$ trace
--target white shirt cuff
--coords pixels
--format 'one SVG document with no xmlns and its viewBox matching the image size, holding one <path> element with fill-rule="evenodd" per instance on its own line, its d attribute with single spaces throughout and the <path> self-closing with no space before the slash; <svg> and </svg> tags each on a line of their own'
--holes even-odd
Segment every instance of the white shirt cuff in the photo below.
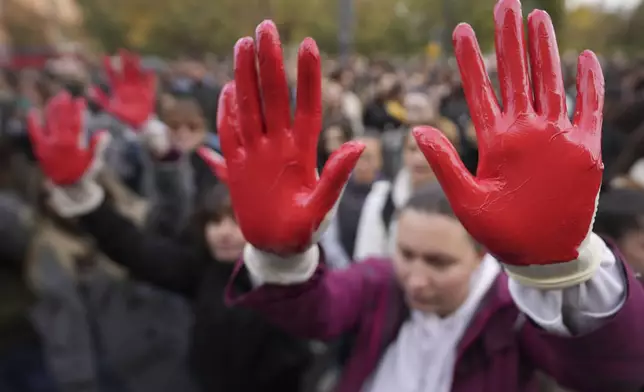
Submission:
<svg viewBox="0 0 644 392">
<path fill-rule="evenodd" d="M 105 198 L 105 193 L 103 188 L 91 180 L 82 180 L 79 183 L 71 186 L 52 186 L 49 198 L 50 205 L 58 215 L 64 218 L 72 218 L 85 215 L 93 211 L 99 207 Z"/>
<path fill-rule="evenodd" d="M 525 286 L 510 277 L 509 284 L 510 294 L 518 308 L 542 328 L 549 332 L 565 336 L 584 334 L 600 327 L 604 320 L 617 313 L 621 308 L 626 298 L 626 277 L 622 268 L 606 244 L 601 240 L 601 261 L 600 266 L 595 272 L 592 278 L 578 285 L 564 289 L 546 290 Z"/>
<path fill-rule="evenodd" d="M 319 249 L 317 245 L 313 245 L 305 252 L 287 257 L 283 257 L 262 251 L 247 243 L 244 249 L 243 257 L 245 265 L 249 272 L 252 280 L 255 285 L 260 285 L 266 283 L 270 284 L 289 285 L 297 284 L 305 282 L 311 278 L 315 272 L 319 262 Z"/>
</svg>

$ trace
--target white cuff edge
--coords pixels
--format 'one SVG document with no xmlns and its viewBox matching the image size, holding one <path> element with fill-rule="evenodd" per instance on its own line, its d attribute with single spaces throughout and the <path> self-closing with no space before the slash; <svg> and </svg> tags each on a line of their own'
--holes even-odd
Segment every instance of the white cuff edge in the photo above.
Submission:
<svg viewBox="0 0 644 392">
<path fill-rule="evenodd" d="M 601 264 L 603 256 L 603 252 L 606 245 L 602 239 L 596 234 L 591 231 L 578 249 L 579 258 L 566 263 L 546 265 L 517 266 L 504 264 L 504 268 L 509 277 L 523 286 L 546 290 L 554 290 L 563 289 L 579 285 L 591 279 Z"/>
<path fill-rule="evenodd" d="M 62 218 L 72 218 L 85 215 L 97 209 L 103 201 L 105 197 L 104 189 L 92 181 L 85 183 L 79 184 L 72 187 L 64 187 L 56 186 L 52 188 L 49 200 L 51 206 Z"/>
<path fill-rule="evenodd" d="M 262 251 L 246 243 L 243 254 L 243 259 L 246 267 L 249 271 L 254 281 L 261 284 L 266 283 L 273 284 L 288 285 L 297 284 L 305 282 L 311 278 L 315 272 L 319 262 L 319 249 L 317 245 L 311 246 L 306 252 L 286 257 L 284 257 Z"/>
</svg>

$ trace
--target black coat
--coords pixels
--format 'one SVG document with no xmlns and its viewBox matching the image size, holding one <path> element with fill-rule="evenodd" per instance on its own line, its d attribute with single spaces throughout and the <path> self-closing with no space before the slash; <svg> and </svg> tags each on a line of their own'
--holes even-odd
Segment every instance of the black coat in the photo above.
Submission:
<svg viewBox="0 0 644 392">
<path fill-rule="evenodd" d="M 82 224 L 94 237 L 100 250 L 113 260 L 127 268 L 133 278 L 148 282 L 180 294 L 190 300 L 194 306 L 195 318 L 190 356 L 191 366 L 197 380 L 206 392 L 248 392 L 267 391 L 294 392 L 300 390 L 301 379 L 309 364 L 310 354 L 305 342 L 292 337 L 272 326 L 246 308 L 228 308 L 224 303 L 224 291 L 233 266 L 217 262 L 209 258 L 204 249 L 184 245 L 165 239 L 144 234 L 107 204 L 103 204 L 96 210 L 82 218 Z M 247 276 L 237 283 L 233 290 L 247 291 L 251 284 Z"/>
</svg>

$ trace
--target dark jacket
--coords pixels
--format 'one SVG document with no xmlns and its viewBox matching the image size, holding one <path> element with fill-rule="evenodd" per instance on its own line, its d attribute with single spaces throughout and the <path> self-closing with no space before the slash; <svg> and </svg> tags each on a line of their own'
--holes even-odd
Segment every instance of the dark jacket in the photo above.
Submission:
<svg viewBox="0 0 644 392">
<path fill-rule="evenodd" d="M 304 342 L 296 339 L 272 326 L 248 309 L 227 308 L 224 303 L 224 289 L 234 266 L 216 262 L 209 257 L 205 249 L 180 245 L 169 240 L 144 234 L 107 204 L 103 204 L 96 210 L 81 219 L 84 226 L 95 239 L 99 248 L 111 259 L 127 268 L 133 278 L 145 281 L 180 294 L 192 301 L 195 314 L 195 322 L 191 347 L 190 360 L 195 376 L 206 392 L 241 392 L 274 391 L 287 392 L 299 390 L 300 378 L 308 366 L 309 352 Z M 248 275 L 242 274 L 233 286 L 233 290 L 246 291 L 252 287 Z"/>
<path fill-rule="evenodd" d="M 27 316 L 28 310 L 35 300 L 33 294 L 26 284 L 24 266 L 24 261 L 27 255 L 31 237 L 32 225 L 28 208 L 15 194 L 4 191 L 0 193 L 0 331 L 0 357 L 5 351 L 27 342 L 37 341 L 36 335 Z"/>
</svg>

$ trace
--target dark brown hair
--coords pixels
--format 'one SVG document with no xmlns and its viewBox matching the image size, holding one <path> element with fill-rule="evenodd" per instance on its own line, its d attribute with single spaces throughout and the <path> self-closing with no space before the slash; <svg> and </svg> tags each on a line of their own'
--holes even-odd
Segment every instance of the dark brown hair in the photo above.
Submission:
<svg viewBox="0 0 644 392">
<path fill-rule="evenodd" d="M 219 183 L 208 189 L 198 198 L 198 205 L 195 214 L 195 219 L 199 226 L 203 229 L 208 222 L 218 222 L 228 217 L 234 218 L 234 212 L 232 207 L 232 203 L 229 191 L 225 184 Z"/>
<path fill-rule="evenodd" d="M 176 118 L 197 118 L 205 122 L 205 117 L 202 108 L 194 98 L 182 96 L 172 96 L 174 102 L 168 106 L 160 108 L 160 117 L 162 121 L 167 122 L 174 120 Z"/>
<path fill-rule="evenodd" d="M 456 218 L 452 208 L 444 192 L 441 187 L 439 182 L 436 181 L 431 183 L 415 192 L 412 195 L 404 206 L 402 210 L 409 209 L 414 210 L 419 212 L 434 213 L 451 217 Z"/>
<path fill-rule="evenodd" d="M 618 189 L 609 190 L 600 196 L 599 204 L 597 214 L 594 223 L 593 231 L 599 234 L 619 242 L 624 236 L 630 232 L 644 229 L 644 191 L 637 189 Z"/>
<path fill-rule="evenodd" d="M 219 222 L 226 218 L 235 218 L 234 212 L 229 191 L 226 185 L 222 183 L 218 183 L 201 194 L 198 198 L 196 207 L 189 226 L 181 233 L 180 238 L 181 241 L 196 247 L 201 252 L 208 254 L 207 248 L 208 248 L 205 236 L 205 229 L 208 224 L 212 222 Z"/>
</svg>

